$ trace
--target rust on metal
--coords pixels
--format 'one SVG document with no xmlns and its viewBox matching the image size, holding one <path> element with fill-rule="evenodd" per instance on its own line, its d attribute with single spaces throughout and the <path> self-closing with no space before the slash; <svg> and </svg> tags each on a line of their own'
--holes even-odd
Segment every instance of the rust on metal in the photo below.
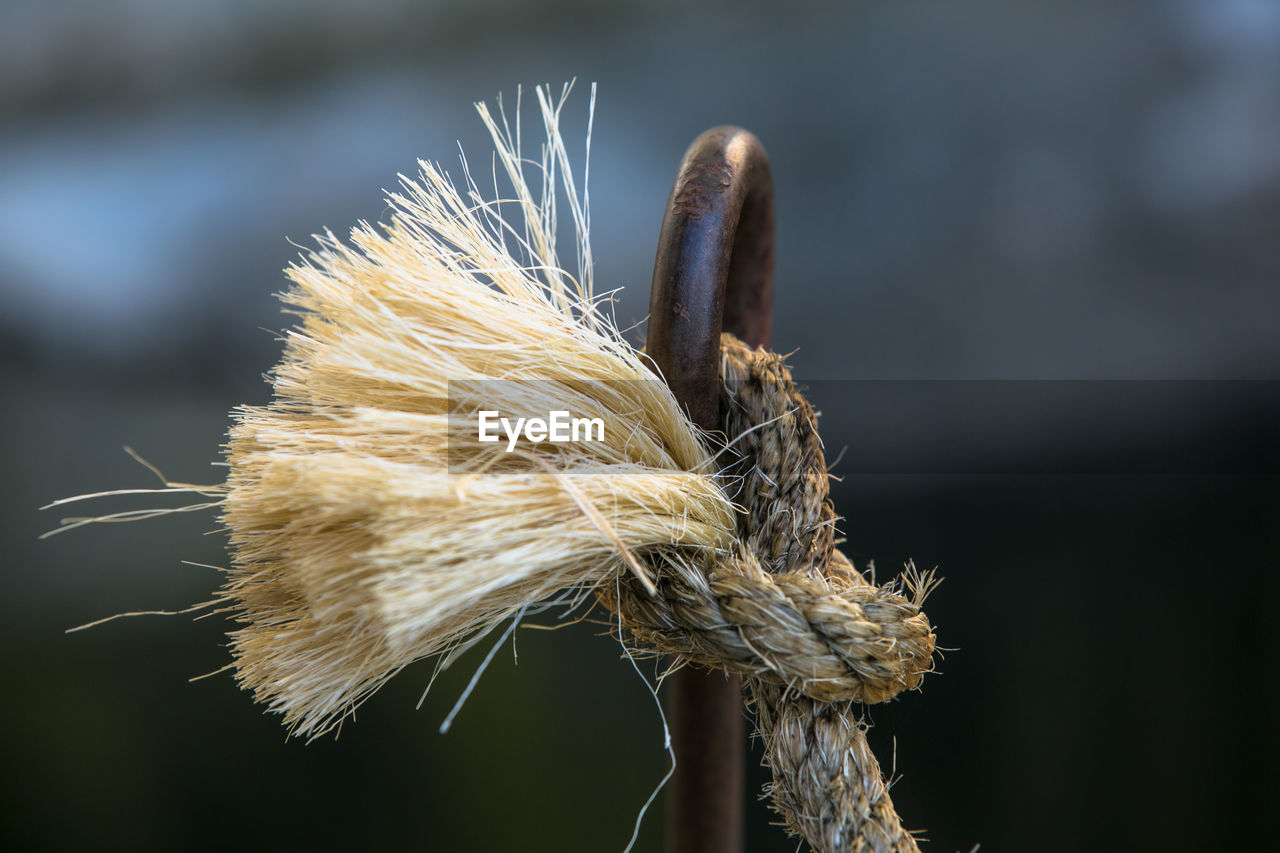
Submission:
<svg viewBox="0 0 1280 853">
<path fill-rule="evenodd" d="M 772 322 L 774 206 L 769 160 L 757 138 L 741 128 L 722 126 L 702 133 L 687 150 L 668 199 L 655 260 L 646 351 L 694 422 L 707 431 L 719 430 L 719 340 L 722 331 L 729 331 L 753 346 L 768 345 Z M 667 853 L 739 853 L 742 846 L 743 761 L 744 739 L 739 678 L 688 666 L 669 678 L 668 717 L 677 765 L 667 792 Z"/>
</svg>

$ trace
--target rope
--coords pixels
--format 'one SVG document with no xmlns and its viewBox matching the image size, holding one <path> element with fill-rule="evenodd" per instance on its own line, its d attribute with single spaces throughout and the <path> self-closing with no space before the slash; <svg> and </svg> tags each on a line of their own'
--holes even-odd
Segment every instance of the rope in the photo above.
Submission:
<svg viewBox="0 0 1280 853">
<path fill-rule="evenodd" d="M 916 841 L 897 816 L 877 762 L 867 743 L 857 704 L 882 702 L 917 686 L 931 666 L 935 635 L 920 605 L 932 582 L 909 571 L 905 583 L 874 586 L 835 547 L 835 514 L 829 499 L 828 476 L 813 409 L 796 388 L 781 357 L 724 335 L 721 342 L 722 416 L 734 458 L 723 466 L 724 483 L 739 504 L 738 541 L 729 552 L 711 554 L 665 549 L 647 555 L 658 593 L 651 595 L 631 576 L 601 598 L 620 611 L 624 626 L 643 644 L 687 662 L 743 675 L 746 702 L 752 706 L 774 780 L 767 792 L 787 827 L 821 853 L 848 851 L 917 851 Z"/>
<path fill-rule="evenodd" d="M 502 621 L 597 589 L 639 641 L 680 661 L 740 673 L 774 777 L 771 799 L 788 827 L 821 852 L 916 849 L 899 822 L 860 723 L 858 703 L 881 702 L 918 685 L 931 664 L 935 636 L 919 606 L 931 582 L 909 572 L 905 584 L 875 587 L 835 549 L 835 516 L 813 410 L 796 390 L 779 356 L 722 339 L 722 428 L 730 442 L 715 473 L 701 435 L 607 317 L 595 311 L 585 199 L 581 205 L 558 127 L 563 100 L 538 90 L 545 135 L 538 190 L 526 184 L 518 133 L 478 105 L 520 209 L 523 227 L 503 219 L 505 201 L 483 199 L 469 179 L 462 189 L 431 163 L 389 197 L 390 223 L 354 228 L 349 244 L 328 233 L 288 274 L 295 284 L 283 299 L 301 318 L 273 375 L 273 402 L 237 409 L 226 446 L 227 481 L 210 487 L 165 481 L 162 493 L 200 495 L 198 504 L 69 520 L 62 529 L 216 507 L 231 539 L 231 563 L 214 603 L 238 623 L 229 638 L 237 680 L 299 735 L 313 738 L 333 729 L 388 679 L 416 660 L 441 655 L 442 666 Z M 548 381 L 557 401 L 575 399 L 620 428 L 609 441 L 558 444 L 554 457 L 579 477 L 561 476 L 533 447 L 507 448 L 496 464 L 487 445 L 458 441 L 450 381 L 458 376 Z M 556 175 L 569 201 L 581 271 L 576 280 L 564 274 L 555 252 Z M 494 383 L 485 408 L 526 412 L 530 399 L 516 384 Z M 624 384 L 595 398 L 588 388 L 601 379 Z M 508 252 L 509 234 L 521 234 L 519 259 Z"/>
</svg>

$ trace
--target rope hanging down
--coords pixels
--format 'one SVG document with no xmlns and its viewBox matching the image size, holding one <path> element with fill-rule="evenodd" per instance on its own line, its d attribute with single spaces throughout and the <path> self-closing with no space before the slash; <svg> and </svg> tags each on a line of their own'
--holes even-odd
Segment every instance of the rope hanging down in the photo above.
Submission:
<svg viewBox="0 0 1280 853">
<path fill-rule="evenodd" d="M 794 386 L 780 355 L 750 348 L 728 334 L 721 341 L 722 412 L 737 458 L 726 470 L 726 483 L 737 483 L 738 540 L 729 551 L 709 559 L 668 552 L 652 564 L 658 594 L 652 595 L 631 575 L 622 580 L 620 601 L 606 588 L 600 597 L 621 612 L 624 627 L 643 643 L 683 661 L 740 674 L 773 770 L 772 801 L 789 828 L 823 853 L 851 850 L 904 851 L 917 849 L 911 834 L 902 828 L 859 720 L 856 704 L 882 702 L 918 686 L 931 665 L 935 636 L 920 606 L 932 580 L 909 571 L 902 584 L 873 586 L 834 547 L 835 514 L 828 496 L 828 475 L 812 408 Z"/>
</svg>

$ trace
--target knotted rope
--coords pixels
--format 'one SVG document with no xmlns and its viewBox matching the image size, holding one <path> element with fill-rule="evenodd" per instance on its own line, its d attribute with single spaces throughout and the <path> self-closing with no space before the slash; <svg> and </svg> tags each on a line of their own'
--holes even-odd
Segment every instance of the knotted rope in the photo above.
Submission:
<svg viewBox="0 0 1280 853">
<path fill-rule="evenodd" d="M 273 376 L 271 404 L 237 408 L 226 448 L 227 482 L 206 487 L 166 481 L 160 493 L 199 495 L 199 504 L 71 519 L 61 529 L 216 507 L 229 535 L 231 562 L 214 603 L 236 620 L 230 643 L 237 681 L 302 737 L 330 732 L 381 685 L 415 661 L 435 656 L 443 667 L 498 625 L 596 592 L 640 643 L 680 661 L 740 673 L 775 778 L 769 793 L 787 826 L 821 852 L 915 850 L 915 842 L 900 824 L 859 720 L 857 703 L 880 702 L 918 686 L 932 659 L 934 633 L 919 606 L 931 582 L 909 572 L 904 585 L 875 587 L 836 549 L 827 473 L 814 415 L 778 357 L 726 336 L 722 342 L 722 429 L 729 446 L 715 459 L 676 398 L 595 304 L 585 200 L 572 182 L 559 125 L 561 100 L 537 92 L 546 134 L 538 192 L 527 183 L 519 135 L 479 106 L 520 209 L 521 227 L 502 218 L 507 199 L 484 200 L 470 179 L 462 189 L 430 162 L 387 199 L 393 213 L 385 227 L 358 226 L 347 244 L 325 234 L 317 250 L 287 271 L 295 286 L 283 298 L 302 317 Z M 532 402 L 519 382 L 490 382 L 482 406 L 452 402 L 452 381 L 534 380 L 555 405 L 607 421 L 611 440 L 557 444 L 551 460 L 532 441 L 494 453 L 465 422 L 478 408 L 527 413 Z M 568 198 L 580 263 L 576 278 L 564 273 L 556 255 L 556 180 Z"/>
<path fill-rule="evenodd" d="M 904 584 L 879 587 L 868 582 L 834 546 L 835 514 L 828 495 L 828 475 L 812 408 L 795 387 L 781 357 L 724 335 L 721 344 L 721 399 L 725 433 L 738 459 L 725 466 L 726 483 L 737 482 L 739 540 L 731 551 L 709 557 L 669 550 L 649 556 L 658 594 L 651 596 L 633 576 L 622 577 L 616 591 L 602 590 L 602 599 L 620 612 L 625 627 L 642 643 L 681 660 L 742 675 L 775 780 L 768 793 L 789 830 L 804 837 L 817 851 L 914 851 L 917 843 L 902 826 L 867 741 L 856 704 L 888 701 L 902 691 L 916 688 L 930 667 L 936 637 L 920 606 L 930 582 L 910 574 Z"/>
</svg>

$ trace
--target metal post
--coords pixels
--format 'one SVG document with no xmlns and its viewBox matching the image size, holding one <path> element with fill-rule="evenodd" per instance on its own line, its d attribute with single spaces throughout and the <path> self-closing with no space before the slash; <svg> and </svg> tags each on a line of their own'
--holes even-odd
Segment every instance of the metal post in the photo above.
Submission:
<svg viewBox="0 0 1280 853">
<path fill-rule="evenodd" d="M 772 322 L 774 204 L 769 161 L 759 141 L 745 130 L 724 125 L 700 134 L 685 154 L 668 200 L 655 261 L 646 350 L 696 425 L 707 430 L 720 430 L 719 391 L 719 339 L 722 331 L 729 331 L 753 346 L 767 346 Z M 743 708 L 738 677 L 688 666 L 669 679 L 668 715 L 677 766 L 667 792 L 667 853 L 739 853 L 742 846 L 743 756 Z"/>
</svg>

